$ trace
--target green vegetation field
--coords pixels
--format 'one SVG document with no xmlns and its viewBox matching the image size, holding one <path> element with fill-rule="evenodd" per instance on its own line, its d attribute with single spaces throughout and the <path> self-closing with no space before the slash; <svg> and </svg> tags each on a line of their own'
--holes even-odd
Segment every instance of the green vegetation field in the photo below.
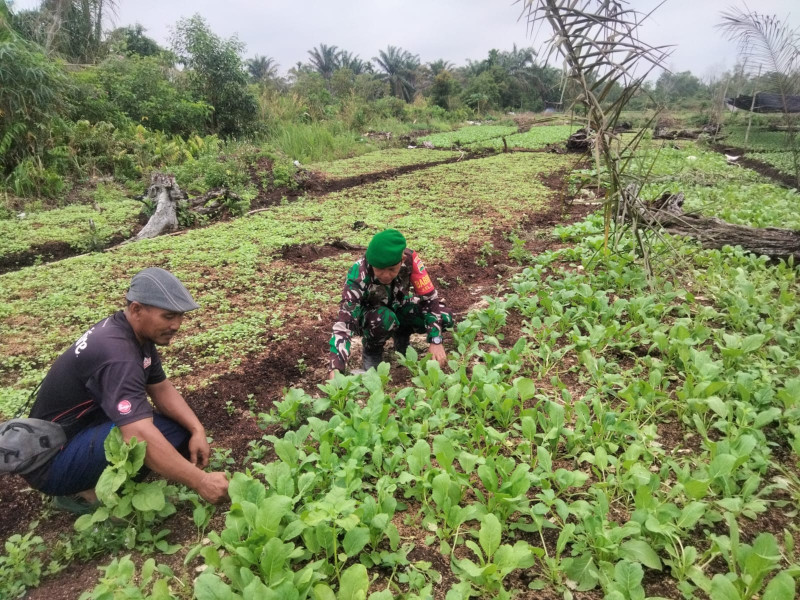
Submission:
<svg viewBox="0 0 800 600">
<path fill-rule="evenodd" d="M 746 125 L 734 125 L 726 128 L 724 142 L 728 146 L 746 151 L 749 156 L 774 167 L 779 171 L 790 176 L 796 176 L 797 170 L 794 155 L 791 149 L 791 138 L 786 131 L 769 131 L 766 124 L 760 122 L 751 128 L 748 135 Z M 773 116 L 768 122 L 780 126 L 784 123 Z"/>
<path fill-rule="evenodd" d="M 436 134 L 419 138 L 419 142 L 431 142 L 436 148 L 471 147 L 480 142 L 514 134 L 517 130 L 516 126 L 490 125 L 474 125 L 460 128 L 456 131 Z"/>
<path fill-rule="evenodd" d="M 495 157 L 440 166 L 319 198 L 310 197 L 227 223 L 190 231 L 178 237 L 157 239 L 120 247 L 112 251 L 24 269 L 4 275 L 0 293 L 0 322 L 7 334 L 0 343 L 2 354 L 0 385 L 0 412 L 10 415 L 69 340 L 78 338 L 84 329 L 118 306 L 131 275 L 147 265 L 159 265 L 188 280 L 187 286 L 208 311 L 191 319 L 180 341 L 166 351 L 167 363 L 179 373 L 202 373 L 203 364 L 214 364 L 224 356 L 234 368 L 247 354 L 264 348 L 264 326 L 279 334 L 290 318 L 314 317 L 337 301 L 341 272 L 325 272 L 310 279 L 307 274 L 290 271 L 275 257 L 283 246 L 294 244 L 321 244 L 343 238 L 351 243 L 365 245 L 374 233 L 390 224 L 413 233 L 415 248 L 435 262 L 447 260 L 455 250 L 470 243 L 480 246 L 496 227 L 513 227 L 513 215 L 540 205 L 550 192 L 534 179 L 568 166 L 563 156 L 549 155 L 536 162 L 519 155 L 506 159 Z M 353 231 L 354 214 L 368 225 L 364 230 Z M 189 354 L 199 363 L 191 366 L 183 362 Z M 242 295 L 234 305 L 231 294 Z"/>
<path fill-rule="evenodd" d="M 553 35 L 558 51 L 579 57 L 567 71 L 549 64 L 534 47 L 495 48 L 460 65 L 391 44 L 362 58 L 345 47 L 322 43 L 281 67 L 272 55 L 249 55 L 241 38 L 219 36 L 200 13 L 171 23 L 167 48 L 138 25 L 116 24 L 115 1 L 0 2 L 0 421 L 24 412 L 53 360 L 91 325 L 122 307 L 131 276 L 146 266 L 166 267 L 181 279 L 201 305 L 163 353 L 166 372 L 203 423 L 213 449 L 208 469 L 228 473 L 228 499 L 211 506 L 193 489 L 142 472 L 146 446 L 113 430 L 103 445 L 109 464 L 94 487 L 101 505 L 78 517 L 13 474 L 0 484 L 0 600 L 664 600 L 793 600 L 800 594 L 800 267 L 793 261 L 752 255 L 739 248 L 703 249 L 690 239 L 604 221 L 603 198 L 610 176 L 645 200 L 683 193 L 685 210 L 743 225 L 799 229 L 797 139 L 783 132 L 793 116 L 726 111 L 726 96 L 794 82 L 798 30 L 778 18 L 738 9 L 722 16 L 724 34 L 743 42 L 735 70 L 702 81 L 690 72 L 661 72 L 655 81 L 632 82 L 616 67 L 633 68 L 638 56 L 659 65 L 661 51 L 636 38 L 635 11 L 616 12 L 615 4 L 569 2 L 523 3 L 528 25 L 586 22 Z M 359 373 L 363 347 L 355 338 L 349 373 L 329 372 L 330 335 L 346 274 L 376 231 L 399 228 L 420 255 L 457 325 L 445 335 L 446 363 L 433 361 L 423 336 L 414 336 L 404 357 L 389 343 L 381 366 Z M 174 179 L 178 232 L 135 243 L 131 235 L 155 209 L 150 182 Z M 578 126 L 599 120 L 631 130 L 586 154 L 563 154 L 561 145 Z M 750 35 L 766 22 L 779 52 L 763 72 Z M 253 17 L 257 2 L 245 10 L 232 5 L 231 18 Z M 260 52 L 276 51 L 277 38 L 258 40 Z M 653 140 L 654 128 L 673 131 L 678 139 Z M 435 35 L 452 35 L 443 21 Z"/>
<path fill-rule="evenodd" d="M 796 469 L 800 442 L 800 273 L 796 267 L 744 254 L 741 250 L 705 251 L 675 239 L 656 251 L 662 257 L 653 278 L 644 273 L 627 238 L 614 253 L 605 254 L 602 217 L 593 214 L 573 224 L 527 231 L 523 223 L 550 204 L 557 192 L 537 182 L 570 168 L 574 158 L 553 154 L 508 153 L 431 167 L 442 151 L 390 150 L 309 167 L 335 180 L 419 163 L 414 172 L 329 194 L 306 196 L 252 215 L 167 237 L 0 275 L 2 414 L 11 415 L 59 352 L 90 325 L 118 307 L 130 276 L 143 266 L 158 264 L 181 277 L 204 308 L 189 319 L 175 344 L 165 349 L 167 370 L 190 400 L 200 390 L 213 389 L 221 372 L 245 372 L 269 350 L 280 349 L 303 324 L 331 318 L 344 273 L 357 253 L 343 253 L 296 263 L 284 257 L 287 248 L 342 240 L 364 246 L 374 232 L 390 224 L 406 232 L 435 274 L 465 252 L 475 257 L 448 285 L 465 286 L 490 258 L 505 265 L 495 286 L 472 291 L 484 300 L 463 316 L 447 344 L 449 364 L 444 370 L 416 349 L 372 372 L 324 381 L 323 347 L 307 347 L 307 374 L 265 411 L 252 396 L 229 399 L 230 417 L 266 428 L 263 437 L 250 438 L 245 459 L 233 461 L 231 448 L 217 448 L 213 465 L 233 471 L 229 504 L 216 514 L 193 493 L 157 483 L 125 483 L 102 491 L 106 508 L 80 519 L 46 547 L 38 536 L 49 536 L 47 520 L 21 524 L 0 558 L 0 591 L 12 598 L 28 587 L 59 582 L 64 567 L 98 555 L 105 572 L 87 586 L 96 599 L 113 590 L 136 598 L 465 598 L 556 597 L 607 598 L 793 598 L 800 569 L 795 550 L 800 482 Z M 797 227 L 796 192 L 780 188 L 692 142 L 675 149 L 650 145 L 632 166 L 653 179 L 643 192 L 684 191 L 688 208 L 748 225 Z M 118 470 L 136 462 L 141 450 L 108 449 Z M 582 171 L 572 181 L 594 176 Z"/>
<path fill-rule="evenodd" d="M 92 195 L 92 200 L 85 204 L 75 204 L 62 208 L 38 212 L 21 212 L 12 219 L 0 220 L 0 258 L 53 243 L 64 244 L 75 250 L 82 251 L 96 249 L 107 245 L 113 238 L 127 239 L 138 222 L 138 217 L 142 207 L 141 203 L 128 199 L 119 191 L 101 184 Z"/>
</svg>

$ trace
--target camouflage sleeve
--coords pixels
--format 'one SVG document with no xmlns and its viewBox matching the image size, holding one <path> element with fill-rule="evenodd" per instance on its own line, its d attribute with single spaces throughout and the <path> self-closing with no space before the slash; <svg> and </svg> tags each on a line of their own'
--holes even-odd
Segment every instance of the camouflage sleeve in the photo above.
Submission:
<svg viewBox="0 0 800 600">
<path fill-rule="evenodd" d="M 333 327 L 333 332 L 330 342 L 330 369 L 343 372 L 346 368 L 351 346 L 351 336 L 357 329 L 358 324 L 357 313 L 366 288 L 366 266 L 363 258 L 353 265 L 348 273 L 343 289 L 337 321 Z"/>
<path fill-rule="evenodd" d="M 442 318 L 438 294 L 434 286 L 429 273 L 416 252 L 413 252 L 412 265 L 411 282 L 413 286 L 415 294 L 419 297 L 419 307 L 424 319 L 427 332 L 427 339 L 429 343 L 436 337 L 441 337 L 442 333 Z"/>
</svg>

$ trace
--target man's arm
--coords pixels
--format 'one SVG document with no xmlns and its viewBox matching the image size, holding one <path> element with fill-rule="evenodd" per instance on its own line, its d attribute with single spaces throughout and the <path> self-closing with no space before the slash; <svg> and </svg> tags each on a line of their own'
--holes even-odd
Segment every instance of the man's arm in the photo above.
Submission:
<svg viewBox="0 0 800 600">
<path fill-rule="evenodd" d="M 366 290 L 366 268 L 363 259 L 353 264 L 346 278 L 343 288 L 337 320 L 333 327 L 332 336 L 329 343 L 329 378 L 332 379 L 336 371 L 344 372 L 350 355 L 350 343 L 351 333 L 356 324 L 356 320 L 353 314 L 356 308 L 360 305 Z"/>
<path fill-rule="evenodd" d="M 410 279 L 415 293 L 419 299 L 419 307 L 424 319 L 427 331 L 427 339 L 430 345 L 429 350 L 434 358 L 443 368 L 447 361 L 445 350 L 441 343 L 442 332 L 441 317 L 441 311 L 437 292 L 430 276 L 416 252 L 412 253 L 412 270 Z"/>
<path fill-rule="evenodd" d="M 218 472 L 205 472 L 184 458 L 161 433 L 154 424 L 151 417 L 120 426 L 120 431 L 127 442 L 132 436 L 147 443 L 144 465 L 157 473 L 169 479 L 188 486 L 195 490 L 206 500 L 213 503 L 217 503 L 227 497 L 228 480 L 224 473 Z"/>
<path fill-rule="evenodd" d="M 207 442 L 204 428 L 192 410 L 181 395 L 170 381 L 167 379 L 157 384 L 147 385 L 147 392 L 160 413 L 181 425 L 190 432 L 191 437 L 189 442 L 190 462 L 201 468 L 207 466 L 210 455 L 210 448 Z"/>
</svg>

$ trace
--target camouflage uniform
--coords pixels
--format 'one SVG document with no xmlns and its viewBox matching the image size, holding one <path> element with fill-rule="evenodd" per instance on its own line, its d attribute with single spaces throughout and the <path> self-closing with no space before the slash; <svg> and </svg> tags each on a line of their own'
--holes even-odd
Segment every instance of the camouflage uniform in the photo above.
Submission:
<svg viewBox="0 0 800 600">
<path fill-rule="evenodd" d="M 365 351 L 380 352 L 388 338 L 396 334 L 426 333 L 429 344 L 446 329 L 451 329 L 453 325 L 452 313 L 444 307 L 444 301 L 440 299 L 427 271 L 415 251 L 407 249 L 403 253 L 402 265 L 398 274 L 389 286 L 380 283 L 374 275 L 373 267 L 363 257 L 352 266 L 346 278 L 337 322 L 333 325 L 333 334 L 330 340 L 330 368 L 341 371 L 345 370 L 350 353 L 351 335 L 362 335 Z"/>
</svg>

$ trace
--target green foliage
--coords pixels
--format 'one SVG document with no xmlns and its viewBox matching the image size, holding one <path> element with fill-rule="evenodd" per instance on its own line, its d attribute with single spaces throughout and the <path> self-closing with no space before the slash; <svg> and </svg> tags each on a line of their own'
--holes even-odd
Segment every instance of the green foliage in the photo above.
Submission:
<svg viewBox="0 0 800 600">
<path fill-rule="evenodd" d="M 146 559 L 143 563 L 138 578 L 136 572 L 136 567 L 129 554 L 119 558 L 114 558 L 110 564 L 100 568 L 104 573 L 99 582 L 92 590 L 85 592 L 80 596 L 79 600 L 98 600 L 123 598 L 127 600 L 177 600 L 180 596 L 171 592 L 167 580 L 175 577 L 171 568 L 166 565 L 157 565 L 153 558 Z"/>
<path fill-rule="evenodd" d="M 66 78 L 58 66 L 46 58 L 39 47 L 21 37 L 12 27 L 10 22 L 11 16 L 6 5 L 4 1 L 0 5 L 0 63 L 3 67 L 0 71 L 0 174 L 7 176 L 24 156 L 39 153 L 49 144 L 48 122 L 60 114 L 63 94 L 66 88 Z"/>
<path fill-rule="evenodd" d="M 225 137 L 236 136 L 253 129 L 257 107 L 256 99 L 247 87 L 247 77 L 241 57 L 244 46 L 234 37 L 224 41 L 212 32 L 202 17 L 196 15 L 187 19 L 183 19 L 176 25 L 173 46 L 180 60 L 189 70 L 187 74 L 190 87 L 196 96 L 215 109 L 210 118 L 212 130 Z"/>
<path fill-rule="evenodd" d="M 343 158 L 361 152 L 364 144 L 359 135 L 342 127 L 341 123 L 335 121 L 323 123 L 285 123 L 273 129 L 270 135 L 270 139 L 275 148 L 293 160 L 297 160 L 304 164 L 326 159 Z"/>
<path fill-rule="evenodd" d="M 514 126 L 490 125 L 473 125 L 460 128 L 456 131 L 444 133 L 435 134 L 419 138 L 420 142 L 430 141 L 435 147 L 451 148 L 456 147 L 469 147 L 485 141 L 497 138 L 498 140 L 503 136 L 510 136 L 516 132 L 517 128 Z M 500 147 L 502 147 L 502 141 L 500 141 Z"/>
<path fill-rule="evenodd" d="M 5 257 L 50 244 L 63 244 L 77 251 L 93 250 L 93 246 L 107 246 L 112 239 L 128 237 L 137 223 L 142 204 L 125 198 L 117 188 L 100 184 L 94 193 L 91 204 L 76 204 L 63 208 L 39 212 L 25 212 L 23 219 L 16 216 L 12 219 L 0 220 L 0 257 Z"/>
<path fill-rule="evenodd" d="M 95 491 L 102 504 L 91 514 L 83 515 L 75 521 L 75 530 L 81 533 L 94 528 L 108 531 L 114 535 L 120 547 L 148 552 L 156 549 L 166 554 L 172 554 L 182 547 L 178 544 L 170 544 L 165 537 L 171 532 L 167 529 L 153 530 L 162 520 L 175 512 L 175 507 L 169 498 L 177 493 L 176 488 L 162 479 L 154 482 L 136 482 L 135 477 L 144 463 L 146 444 L 133 438 L 126 444 L 119 429 L 114 427 L 106 438 L 104 446 L 108 464 L 96 484 Z"/>
<path fill-rule="evenodd" d="M 378 152 L 372 152 L 349 159 L 317 162 L 306 165 L 307 169 L 321 173 L 329 180 L 342 179 L 358 175 L 364 175 L 405 166 L 416 165 L 438 162 L 445 160 L 458 158 L 461 153 L 426 150 L 422 148 L 415 149 L 390 149 Z"/>
<path fill-rule="evenodd" d="M 504 148 L 503 137 L 505 138 L 505 145 L 509 148 L 541 149 L 550 144 L 565 143 L 569 136 L 577 130 L 578 125 L 542 125 L 533 127 L 524 133 L 516 133 L 511 135 L 479 140 L 470 147 L 475 148 L 491 148 L 499 150 Z"/>
<path fill-rule="evenodd" d="M 10 599 L 23 597 L 27 589 L 38 586 L 42 573 L 42 563 L 41 554 L 45 547 L 41 537 L 30 531 L 24 535 L 12 534 L 6 541 L 4 547 L 5 553 L 0 556 L 0 596 Z"/>
<path fill-rule="evenodd" d="M 107 121 L 118 127 L 125 127 L 131 123 L 144 125 L 151 129 L 184 136 L 205 132 L 207 123 L 213 109 L 208 103 L 194 100 L 186 89 L 175 83 L 182 77 L 161 56 L 111 56 L 96 67 L 79 71 L 73 76 L 76 82 L 74 96 L 71 100 L 74 120 L 86 119 L 92 122 Z"/>
<path fill-rule="evenodd" d="M 141 24 L 137 23 L 132 26 L 119 27 L 110 32 L 106 40 L 110 53 L 115 54 L 121 54 L 132 56 L 148 57 L 157 55 L 163 51 L 154 39 L 144 35 L 145 29 Z"/>
</svg>

